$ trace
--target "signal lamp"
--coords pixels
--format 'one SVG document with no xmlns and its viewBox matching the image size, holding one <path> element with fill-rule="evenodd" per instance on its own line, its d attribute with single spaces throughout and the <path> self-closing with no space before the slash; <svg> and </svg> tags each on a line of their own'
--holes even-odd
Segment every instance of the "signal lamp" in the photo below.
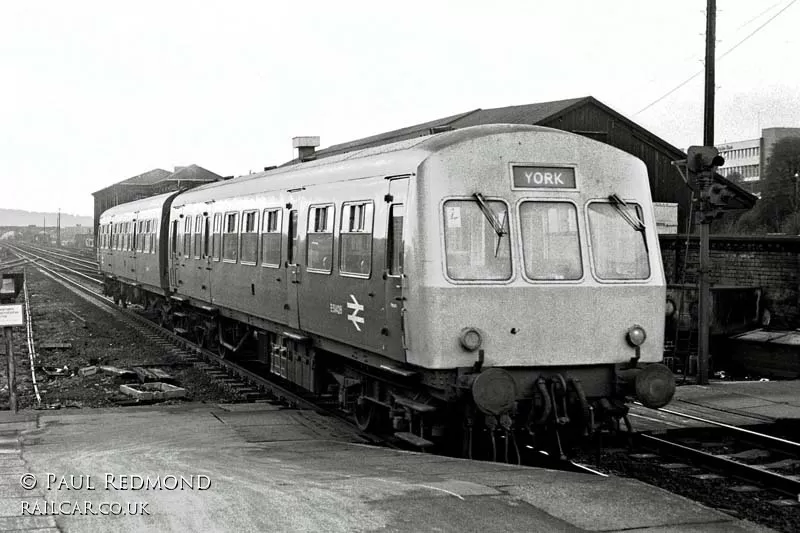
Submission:
<svg viewBox="0 0 800 533">
<path fill-rule="evenodd" d="M 471 327 L 462 328 L 459 338 L 461 346 L 466 350 L 471 352 L 477 350 L 482 345 L 482 337 L 480 333 L 476 328 Z"/>
</svg>

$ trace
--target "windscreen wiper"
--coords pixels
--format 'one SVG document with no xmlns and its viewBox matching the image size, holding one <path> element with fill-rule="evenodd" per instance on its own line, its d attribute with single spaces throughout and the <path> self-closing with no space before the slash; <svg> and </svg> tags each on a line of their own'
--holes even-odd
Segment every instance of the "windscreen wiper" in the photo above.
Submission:
<svg viewBox="0 0 800 533">
<path fill-rule="evenodd" d="M 498 236 L 498 239 L 495 251 L 495 257 L 498 256 L 500 244 L 502 240 L 502 237 L 508 233 L 505 227 L 507 216 L 504 215 L 500 221 L 494 212 L 488 205 L 485 199 L 481 193 L 474 193 L 473 196 L 481 211 Z"/>
<path fill-rule="evenodd" d="M 636 215 L 635 219 L 626 209 L 630 206 L 616 194 L 611 194 L 608 198 L 612 205 L 625 221 L 634 229 L 640 232 L 644 232 L 646 228 L 645 224 L 639 217 L 638 213 L 635 209 L 633 210 Z"/>
</svg>

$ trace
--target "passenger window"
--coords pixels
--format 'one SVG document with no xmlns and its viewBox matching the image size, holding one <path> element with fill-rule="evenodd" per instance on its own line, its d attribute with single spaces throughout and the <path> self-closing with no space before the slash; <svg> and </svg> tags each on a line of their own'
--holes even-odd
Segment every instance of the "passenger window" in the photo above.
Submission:
<svg viewBox="0 0 800 533">
<path fill-rule="evenodd" d="M 231 262 L 236 262 L 238 259 L 237 255 L 239 242 L 238 241 L 238 213 L 226 213 L 225 218 L 225 224 L 223 238 L 223 260 Z"/>
<path fill-rule="evenodd" d="M 288 232 L 288 238 L 287 261 L 288 264 L 295 264 L 296 258 L 295 258 L 298 242 L 298 215 L 297 210 L 292 210 L 290 213 Z"/>
<path fill-rule="evenodd" d="M 179 247 L 178 238 L 179 238 L 178 227 L 178 221 L 174 220 L 172 223 L 171 240 L 171 251 L 173 255 L 177 255 Z"/>
<path fill-rule="evenodd" d="M 367 277 L 371 274 L 373 207 L 372 202 L 358 202 L 343 204 L 340 232 L 340 273 L 349 274 Z"/>
<path fill-rule="evenodd" d="M 221 235 L 222 215 L 218 213 L 214 215 L 213 224 L 212 254 L 214 260 L 219 262 L 221 254 Z"/>
<path fill-rule="evenodd" d="M 280 266 L 281 252 L 281 231 L 282 233 L 281 220 L 282 210 L 278 209 L 267 209 L 263 211 L 262 233 L 261 237 L 262 241 L 262 256 L 261 261 L 263 266 L 276 267 Z"/>
<path fill-rule="evenodd" d="M 183 246 L 182 250 L 185 257 L 189 257 L 191 254 L 191 240 L 192 218 L 191 216 L 186 216 L 184 220 L 184 227 Z"/>
<path fill-rule="evenodd" d="M 255 265 L 258 257 L 258 211 L 243 212 L 241 238 L 241 262 Z"/>
<path fill-rule="evenodd" d="M 403 230 L 404 208 L 404 204 L 393 204 L 390 208 L 388 233 L 387 244 L 387 258 L 389 275 L 398 276 L 403 275 L 404 271 L 404 251 Z"/>
<path fill-rule="evenodd" d="M 332 205 L 324 206 L 313 206 L 309 208 L 309 212 L 307 236 L 307 254 L 308 270 L 320 273 L 330 273 L 332 269 L 334 211 Z"/>
<path fill-rule="evenodd" d="M 577 222 L 577 213 L 574 205 L 566 202 L 524 202 L 519 206 L 520 224 L 525 272 L 527 277 L 532 280 L 576 280 L 582 278 L 583 272 Z"/>
<path fill-rule="evenodd" d="M 202 257 L 206 259 L 209 255 L 210 250 L 211 230 L 211 219 L 205 214 L 203 225 L 204 225 L 203 234 L 203 246 Z"/>
<path fill-rule="evenodd" d="M 483 212 L 477 199 L 447 201 L 444 206 L 445 245 L 447 274 L 453 280 L 487 280 L 498 281 L 510 279 L 512 272 L 508 211 L 505 203 L 497 200 L 484 200 L 488 212 Z M 492 220 L 506 231 L 500 236 L 493 226 Z"/>
<path fill-rule="evenodd" d="M 194 255 L 195 259 L 199 259 L 201 254 L 202 231 L 203 225 L 203 216 L 199 214 L 195 216 L 194 239 Z"/>
</svg>

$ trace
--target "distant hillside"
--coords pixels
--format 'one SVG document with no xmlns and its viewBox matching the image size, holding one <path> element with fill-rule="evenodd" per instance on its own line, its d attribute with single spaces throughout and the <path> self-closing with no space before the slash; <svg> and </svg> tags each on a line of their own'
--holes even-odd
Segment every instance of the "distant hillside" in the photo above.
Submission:
<svg viewBox="0 0 800 533">
<path fill-rule="evenodd" d="M 41 226 L 45 224 L 49 227 L 57 226 L 58 214 L 54 213 L 32 212 L 20 210 L 0 208 L 0 226 L 25 226 L 32 225 Z M 86 216 L 80 216 L 63 213 L 61 213 L 61 227 L 69 227 L 79 225 L 86 227 L 92 227 L 94 218 Z"/>
</svg>

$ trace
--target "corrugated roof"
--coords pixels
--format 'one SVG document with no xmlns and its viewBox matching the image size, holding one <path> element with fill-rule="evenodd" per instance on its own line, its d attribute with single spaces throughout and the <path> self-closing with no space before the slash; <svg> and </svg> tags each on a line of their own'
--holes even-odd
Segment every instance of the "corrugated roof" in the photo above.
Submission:
<svg viewBox="0 0 800 533">
<path fill-rule="evenodd" d="M 343 153 L 400 141 L 417 137 L 429 135 L 432 128 L 451 127 L 455 129 L 477 125 L 504 123 L 536 125 L 540 122 L 568 109 L 573 106 L 588 101 L 591 97 L 583 97 L 570 99 L 491 109 L 477 109 L 364 138 L 331 146 L 321 150 L 316 151 L 316 158 L 323 158 Z M 300 161 L 295 159 L 280 166 L 296 164 Z"/>
<path fill-rule="evenodd" d="M 563 100 L 489 109 L 480 109 L 449 124 L 454 128 L 493 123 L 507 123 L 535 125 L 576 105 L 589 101 L 590 96 Z"/>
</svg>

